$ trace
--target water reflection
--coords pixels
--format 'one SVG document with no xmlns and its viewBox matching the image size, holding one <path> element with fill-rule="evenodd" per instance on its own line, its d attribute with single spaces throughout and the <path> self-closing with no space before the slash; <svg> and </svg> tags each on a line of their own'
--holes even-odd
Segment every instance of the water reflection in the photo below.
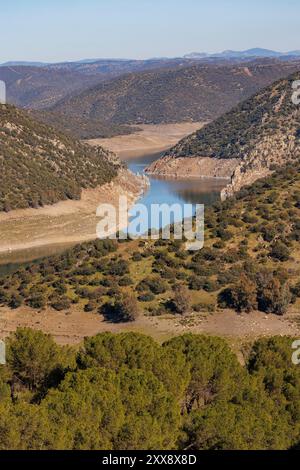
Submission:
<svg viewBox="0 0 300 470">
<path fill-rule="evenodd" d="M 150 181 L 150 185 L 149 189 L 138 202 L 145 205 L 150 213 L 151 205 L 156 204 L 169 204 L 167 205 L 179 204 L 183 207 L 186 204 L 203 204 L 206 206 L 210 206 L 220 198 L 220 190 L 227 184 L 227 180 L 211 178 L 173 179 L 157 176 L 149 176 Z M 135 173 L 141 174 L 148 165 L 161 156 L 161 154 L 151 154 L 153 155 L 144 156 L 134 160 L 127 162 L 128 168 Z M 151 220 L 148 221 L 149 225 L 151 225 Z"/>
</svg>

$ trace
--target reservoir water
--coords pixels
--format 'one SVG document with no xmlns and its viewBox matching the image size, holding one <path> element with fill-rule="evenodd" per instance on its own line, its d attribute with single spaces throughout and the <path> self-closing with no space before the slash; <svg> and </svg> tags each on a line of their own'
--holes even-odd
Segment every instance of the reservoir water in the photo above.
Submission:
<svg viewBox="0 0 300 470">
<path fill-rule="evenodd" d="M 169 205 L 178 204 L 182 205 L 190 203 L 195 204 L 202 204 L 209 206 L 219 199 L 221 189 L 227 184 L 227 180 L 217 179 L 213 178 L 209 179 L 168 179 L 160 177 L 149 176 L 150 186 L 146 193 L 142 195 L 138 203 L 144 204 L 149 209 L 154 204 L 162 204 L 164 203 Z M 11 252 L 0 255 L 0 275 L 7 274 L 16 270 L 19 266 L 24 265 L 35 260 L 39 260 L 50 255 L 61 253 L 70 246 L 56 245 L 45 245 L 37 248 Z M 147 166 L 162 155 L 158 153 L 129 159 L 126 162 L 129 169 L 135 173 L 142 174 Z M 178 220 L 171 220 L 173 222 Z"/>
<path fill-rule="evenodd" d="M 146 206 L 149 214 L 149 220 L 148 222 L 149 228 L 161 228 L 161 219 L 158 225 L 154 225 L 153 220 L 150 220 L 151 206 L 154 204 L 180 205 L 183 213 L 184 204 L 193 204 L 193 216 L 195 212 L 196 204 L 202 204 L 205 206 L 210 206 L 220 199 L 220 190 L 229 182 L 225 179 L 207 178 L 186 178 L 188 179 L 169 178 L 149 175 L 150 185 L 149 189 L 141 198 L 138 203 Z M 139 174 L 143 174 L 146 167 L 155 160 L 159 158 L 162 154 L 152 154 L 133 159 L 126 162 L 129 169 L 135 173 Z M 171 223 L 180 221 L 183 217 L 176 217 L 171 220 Z"/>
</svg>

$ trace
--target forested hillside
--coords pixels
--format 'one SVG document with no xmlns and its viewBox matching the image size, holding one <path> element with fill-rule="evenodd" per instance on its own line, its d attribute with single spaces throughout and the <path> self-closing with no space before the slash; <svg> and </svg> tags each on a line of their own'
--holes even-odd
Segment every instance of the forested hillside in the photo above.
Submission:
<svg viewBox="0 0 300 470">
<path fill-rule="evenodd" d="M 189 334 L 173 338 L 160 346 L 147 336 L 131 333 L 115 335 L 106 333 L 87 339 L 79 350 L 60 346 L 42 332 L 19 328 L 7 341 L 7 366 L 0 366 L 0 450 L 23 449 L 30 450 L 63 449 L 148 450 L 163 449 L 216 450 L 287 449 L 297 447 L 300 440 L 300 368 L 291 362 L 292 338 L 279 337 L 257 340 L 245 358 L 246 366 L 241 366 L 234 354 L 223 339 Z"/>
<path fill-rule="evenodd" d="M 267 60 L 250 62 L 245 64 L 234 64 L 230 63 L 226 65 L 222 63 L 203 64 L 186 67 L 160 68 L 156 70 L 136 73 L 130 73 L 98 85 L 77 95 L 75 94 L 62 100 L 48 111 L 42 114 L 42 118 L 47 122 L 58 125 L 77 137 L 86 138 L 105 136 L 105 125 L 113 131 L 108 135 L 119 132 L 116 126 L 147 124 L 174 123 L 184 121 L 205 121 L 215 119 L 240 102 L 279 78 L 287 76 L 299 69 L 299 63 Z"/>
<path fill-rule="evenodd" d="M 79 199 L 82 188 L 95 187 L 111 180 L 116 174 L 115 167 L 108 161 L 109 153 L 100 148 L 94 149 L 60 133 L 46 125 L 32 119 L 29 114 L 9 105 L 0 105 L 0 211 L 7 211 L 18 208 L 36 207 L 66 199 Z"/>
<path fill-rule="evenodd" d="M 272 138 L 273 140 L 273 154 L 281 150 L 275 140 L 278 135 L 287 143 L 286 152 L 295 150 L 293 144 L 299 145 L 300 129 L 300 107 L 295 105 L 292 101 L 293 88 L 292 83 L 300 78 L 299 72 L 271 85 L 237 106 L 200 130 L 184 139 L 167 153 L 176 157 L 185 156 L 204 156 L 222 159 L 231 158 L 245 159 L 264 141 L 270 144 L 268 150 L 272 153 Z"/>
<path fill-rule="evenodd" d="M 127 73 L 166 67 L 175 67 L 180 66 L 183 62 L 186 66 L 193 64 L 194 60 L 182 59 L 166 60 L 162 59 L 144 60 L 128 60 L 101 59 L 92 61 L 67 62 L 52 64 L 9 63 L 0 65 L 0 80 L 5 81 L 7 89 L 7 97 L 9 103 L 21 107 L 33 109 L 44 109 L 54 105 L 55 103 L 74 92 L 79 93 L 83 90 L 91 87 L 101 82 L 106 81 Z"/>
</svg>

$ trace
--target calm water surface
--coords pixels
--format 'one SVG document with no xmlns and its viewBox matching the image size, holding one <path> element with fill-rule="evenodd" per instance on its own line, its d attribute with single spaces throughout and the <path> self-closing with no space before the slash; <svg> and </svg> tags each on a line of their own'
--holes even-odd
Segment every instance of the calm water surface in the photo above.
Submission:
<svg viewBox="0 0 300 470">
<path fill-rule="evenodd" d="M 177 204 L 183 205 L 188 203 L 197 204 L 211 205 L 220 198 L 220 191 L 226 184 L 227 180 L 207 179 L 170 179 L 150 176 L 150 188 L 141 198 L 138 202 L 144 204 L 149 210 L 152 204 Z M 16 271 L 18 267 L 26 265 L 28 262 L 37 261 L 47 256 L 60 253 L 71 246 L 55 245 L 51 245 L 28 250 L 9 253 L 0 256 L 0 275 L 6 274 Z M 147 156 L 138 157 L 127 162 L 129 169 L 135 173 L 142 174 L 146 166 L 161 156 L 161 154 L 152 154 Z"/>
<path fill-rule="evenodd" d="M 152 204 L 160 204 L 165 203 L 169 205 L 175 204 L 179 204 L 183 207 L 184 204 L 203 204 L 208 207 L 220 199 L 220 190 L 227 184 L 227 180 L 212 178 L 176 179 L 154 176 L 149 176 L 150 182 L 150 188 L 142 197 L 138 202 L 144 204 L 148 209 L 149 214 Z M 161 154 L 154 154 L 127 161 L 128 168 L 135 173 L 142 174 L 148 165 L 161 156 Z M 149 220 L 150 227 L 153 226 L 153 221 Z M 178 221 L 175 219 L 170 222 Z M 161 228 L 156 226 L 154 228 Z"/>
</svg>

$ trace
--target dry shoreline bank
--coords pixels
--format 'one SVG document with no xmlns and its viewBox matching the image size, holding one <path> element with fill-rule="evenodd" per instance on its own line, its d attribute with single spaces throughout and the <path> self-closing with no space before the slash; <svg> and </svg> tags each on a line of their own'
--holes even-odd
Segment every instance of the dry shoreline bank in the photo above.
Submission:
<svg viewBox="0 0 300 470">
<path fill-rule="evenodd" d="M 128 197 L 129 205 L 133 205 L 145 189 L 146 181 L 126 170 L 121 170 L 118 175 L 113 181 L 95 189 L 83 189 L 81 199 L 77 201 L 73 200 L 63 201 L 53 205 L 37 209 L 22 209 L 0 214 L 0 255 L 7 258 L 15 252 L 43 247 L 66 246 L 96 238 L 96 227 L 99 220 L 96 215 L 96 210 L 99 204 L 108 203 L 113 204 L 118 207 L 119 196 L 124 195 Z"/>
<path fill-rule="evenodd" d="M 82 198 L 78 201 L 71 200 L 60 202 L 56 204 L 37 209 L 21 209 L 6 213 L 0 213 L 0 264 L 14 262 L 14 255 L 25 251 L 36 250 L 43 247 L 55 250 L 56 248 L 67 246 L 96 238 L 96 226 L 98 221 L 96 215 L 96 208 L 101 203 L 117 204 L 120 195 L 128 195 L 129 204 L 133 205 L 145 189 L 145 182 L 126 170 L 122 170 L 117 178 L 112 182 L 99 188 L 82 190 Z M 116 153 L 123 160 L 166 150 L 191 132 L 202 127 L 203 123 L 180 123 L 176 124 L 150 125 L 141 126 L 143 130 L 137 133 L 126 136 L 120 136 L 109 139 L 95 139 L 87 142 L 94 146 L 101 145 Z"/>
<path fill-rule="evenodd" d="M 230 181 L 230 179 L 234 171 L 240 163 L 240 159 L 233 159 L 221 160 L 208 157 L 177 157 L 166 155 L 155 161 L 146 168 L 145 171 L 148 175 L 153 175 L 162 177 L 183 178 L 207 178 L 222 179 Z"/>
<path fill-rule="evenodd" d="M 186 122 L 184 123 L 154 125 L 150 124 L 138 126 L 143 130 L 129 135 L 124 135 L 106 139 L 93 139 L 88 141 L 89 144 L 93 146 L 99 145 L 115 153 L 123 160 L 127 160 L 146 155 L 148 155 L 162 152 L 167 150 L 183 138 L 201 128 L 206 123 L 202 122 Z"/>
</svg>

